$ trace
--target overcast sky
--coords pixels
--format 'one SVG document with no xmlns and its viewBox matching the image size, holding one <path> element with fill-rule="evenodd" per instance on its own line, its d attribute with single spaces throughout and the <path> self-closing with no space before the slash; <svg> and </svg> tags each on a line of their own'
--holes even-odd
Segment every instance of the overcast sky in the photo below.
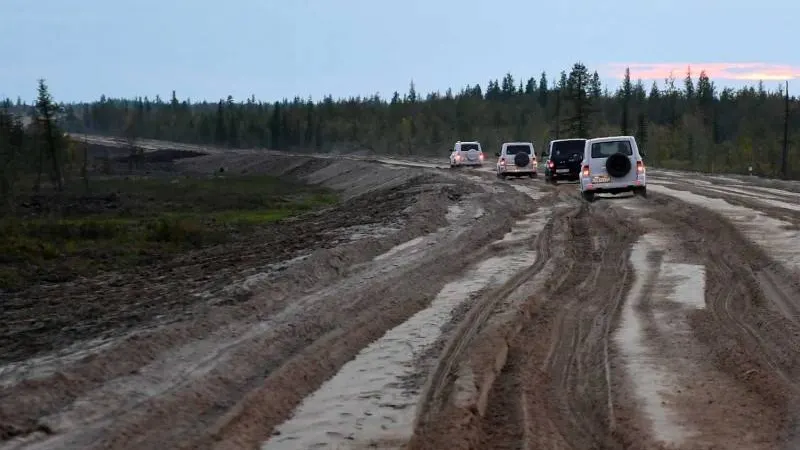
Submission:
<svg viewBox="0 0 800 450">
<path fill-rule="evenodd" d="M 673 69 L 680 80 L 690 63 L 697 74 L 704 67 L 717 85 L 739 85 L 761 79 L 773 89 L 780 80 L 800 77 L 799 27 L 800 0 L 762 0 L 758 2 L 735 0 L 609 0 L 599 1 L 463 0 L 136 0 L 0 0 L 0 13 L 4 31 L 0 51 L 6 61 L 0 66 L 0 97 L 33 99 L 37 78 L 46 78 L 57 101 L 94 100 L 102 94 L 115 97 L 169 95 L 174 88 L 180 98 L 216 100 L 229 94 L 238 100 L 251 95 L 269 101 L 286 97 L 370 95 L 377 92 L 388 98 L 394 90 L 405 92 L 412 78 L 421 93 L 485 82 L 511 72 L 517 80 L 546 72 L 553 78 L 579 60 L 600 73 L 604 81 L 614 87 L 627 64 L 635 77 L 661 81 Z"/>
</svg>

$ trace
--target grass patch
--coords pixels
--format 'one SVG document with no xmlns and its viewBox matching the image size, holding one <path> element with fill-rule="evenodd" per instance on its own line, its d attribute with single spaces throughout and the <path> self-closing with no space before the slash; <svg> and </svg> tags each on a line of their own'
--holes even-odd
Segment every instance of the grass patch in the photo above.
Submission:
<svg viewBox="0 0 800 450">
<path fill-rule="evenodd" d="M 79 184 L 71 185 L 60 195 L 40 195 L 21 200 L 16 215 L 0 218 L 0 232 L 4 237 L 0 242 L 0 289 L 17 290 L 37 281 L 59 282 L 105 270 L 114 270 L 153 262 L 186 250 L 199 248 L 244 238 L 250 233 L 277 221 L 335 203 L 338 198 L 330 191 L 268 176 L 239 177 L 136 179 L 110 179 L 93 181 L 88 195 Z"/>
</svg>

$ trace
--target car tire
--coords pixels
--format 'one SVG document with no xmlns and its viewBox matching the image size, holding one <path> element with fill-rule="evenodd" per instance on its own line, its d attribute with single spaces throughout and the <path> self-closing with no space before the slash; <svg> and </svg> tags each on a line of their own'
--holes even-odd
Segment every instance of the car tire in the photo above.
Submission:
<svg viewBox="0 0 800 450">
<path fill-rule="evenodd" d="M 634 194 L 641 197 L 646 198 L 647 198 L 647 193 L 646 186 L 641 186 L 643 187 L 634 188 Z"/>
<path fill-rule="evenodd" d="M 531 173 L 529 175 L 530 178 L 535 178 L 539 175 L 535 172 Z"/>
<path fill-rule="evenodd" d="M 595 197 L 595 196 L 594 192 L 590 191 L 582 191 L 581 194 L 582 198 L 586 201 L 590 203 L 594 201 Z"/>
</svg>

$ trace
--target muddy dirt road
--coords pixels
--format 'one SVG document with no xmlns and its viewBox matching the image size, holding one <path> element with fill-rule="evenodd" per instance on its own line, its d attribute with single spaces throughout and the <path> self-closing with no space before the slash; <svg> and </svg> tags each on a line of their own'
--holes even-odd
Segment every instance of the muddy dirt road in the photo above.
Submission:
<svg viewBox="0 0 800 450">
<path fill-rule="evenodd" d="M 228 152 L 180 161 L 181 170 L 288 174 L 343 191 L 344 204 L 285 226 L 277 238 L 256 248 L 224 249 L 196 255 L 168 274 L 144 273 L 127 281 L 100 279 L 39 292 L 49 302 L 4 310 L 4 337 L 31 344 L 0 361 L 0 449 L 246 448 L 279 449 L 800 449 L 800 201 L 798 184 L 652 171 L 649 197 L 602 197 L 590 205 L 579 200 L 575 184 L 548 185 L 541 180 L 497 180 L 489 170 L 438 170 L 440 162 L 304 157 Z M 48 317 L 69 315 L 58 308 L 94 310 L 69 327 Z M 92 322 L 121 323 L 116 327 L 92 327 Z"/>
</svg>

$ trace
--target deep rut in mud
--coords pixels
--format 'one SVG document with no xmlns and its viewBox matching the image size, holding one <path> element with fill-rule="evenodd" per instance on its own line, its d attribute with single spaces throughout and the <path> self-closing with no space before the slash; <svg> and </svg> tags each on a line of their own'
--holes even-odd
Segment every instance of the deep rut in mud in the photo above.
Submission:
<svg viewBox="0 0 800 450">
<path fill-rule="evenodd" d="M 558 268 L 541 291 L 529 293 L 530 297 L 517 316 L 506 324 L 508 343 L 502 365 L 489 390 L 486 405 L 444 405 L 418 428 L 410 449 L 460 448 L 479 449 L 547 449 L 701 448 L 784 449 L 800 443 L 798 389 L 800 359 L 797 275 L 781 267 L 720 215 L 666 196 L 654 195 L 648 200 L 636 198 L 589 205 L 574 202 L 570 212 L 555 216 L 551 224 L 554 231 L 549 240 L 552 264 Z M 615 331 L 623 303 L 636 276 L 629 255 L 632 245 L 656 222 L 658 231 L 676 240 L 683 255 L 705 267 L 705 307 L 684 313 L 694 343 L 691 356 L 717 373 L 697 378 L 696 395 L 708 396 L 708 407 L 682 408 L 683 420 L 701 427 L 683 441 L 672 443 L 661 440 L 636 396 L 610 335 Z M 498 362 L 497 357 L 474 354 L 469 357 L 475 374 Z M 640 298 L 647 300 L 655 280 L 645 278 Z M 658 251 L 647 258 L 651 267 L 661 267 Z M 674 386 L 679 398 L 693 397 L 680 391 L 693 387 Z M 727 397 L 739 391 L 745 394 L 740 400 Z M 557 196 L 570 191 L 559 187 Z"/>
<path fill-rule="evenodd" d="M 533 314 L 535 326 L 525 326 L 513 342 L 509 354 L 509 367 L 498 380 L 498 394 L 507 391 L 506 395 L 494 396 L 487 412 L 488 419 L 483 429 L 482 448 L 557 448 L 565 443 L 575 448 L 594 448 L 598 443 L 612 448 L 608 433 L 613 419 L 611 415 L 608 359 L 609 331 L 629 281 L 626 253 L 628 245 L 638 236 L 635 227 L 610 211 L 602 215 L 602 220 L 586 206 L 581 207 L 555 227 L 566 230 L 557 243 L 563 251 L 555 256 L 555 266 L 562 268 L 542 294 L 546 299 Z M 509 403 L 516 403 L 518 423 L 497 427 L 493 415 L 501 416 Z M 597 248 L 592 238 L 596 233 L 605 237 Z M 517 391 L 509 388 L 515 384 L 523 388 Z M 500 430 L 512 430 L 509 436 Z M 514 429 L 523 430 L 521 437 Z"/>
</svg>

